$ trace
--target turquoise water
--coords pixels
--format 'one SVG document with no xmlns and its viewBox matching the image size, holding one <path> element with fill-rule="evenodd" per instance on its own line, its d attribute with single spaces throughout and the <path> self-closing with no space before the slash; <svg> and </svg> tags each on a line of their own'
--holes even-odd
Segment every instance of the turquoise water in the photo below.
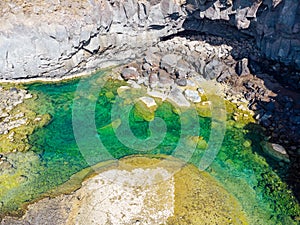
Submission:
<svg viewBox="0 0 300 225">
<path fill-rule="evenodd" d="M 156 136 L 149 128 L 149 123 L 136 115 L 133 109 L 129 111 L 129 117 L 125 114 L 118 118 L 122 120 L 127 117 L 132 132 L 138 139 L 130 140 L 130 134 L 124 133 L 123 137 L 128 140 L 128 144 L 137 147 L 133 149 L 124 145 L 116 135 L 114 128 L 121 125 L 118 119 L 112 119 L 113 107 L 125 108 L 126 97 L 121 101 L 117 93 L 118 87 L 125 84 L 119 81 L 102 80 L 105 74 L 101 72 L 93 76 L 60 83 L 36 83 L 25 86 L 33 93 L 37 95 L 39 103 L 38 113 L 43 114 L 47 113 L 51 114 L 51 120 L 47 126 L 36 131 L 30 138 L 31 150 L 38 154 L 40 162 L 32 171 L 32 175 L 25 184 L 13 189 L 6 195 L 4 203 L 4 211 L 15 211 L 25 202 L 30 202 L 50 190 L 67 181 L 75 173 L 98 162 L 134 154 L 162 154 L 173 155 L 180 142 L 182 127 L 182 117 L 186 118 L 185 123 L 189 123 L 189 111 L 178 114 L 176 109 L 169 103 L 160 103 L 154 115 L 164 120 L 165 127 L 155 127 L 159 130 L 166 130 L 166 136 Z M 259 128 L 250 124 L 243 127 L 236 126 L 231 120 L 231 115 L 227 114 L 228 121 L 225 136 L 220 150 L 215 160 L 206 170 L 214 177 L 221 182 L 223 186 L 241 202 L 250 224 L 297 224 L 296 220 L 299 215 L 299 207 L 291 193 L 263 157 L 258 144 L 262 139 Z M 203 138 L 202 143 L 208 143 L 211 132 L 212 118 L 199 116 L 197 126 L 189 124 L 191 128 L 189 132 Z M 198 165 L 205 151 L 205 144 L 196 148 L 192 146 L 190 153 L 188 148 L 185 154 L 190 154 L 188 158 L 189 162 Z M 153 136 L 158 141 L 158 145 L 149 150 L 141 150 L 138 146 L 139 141 L 144 141 Z M 246 147 L 242 144 L 247 140 L 251 140 L 253 145 Z M 140 93 L 131 93 L 132 100 L 137 97 Z M 74 126 L 78 128 L 74 133 Z"/>
</svg>

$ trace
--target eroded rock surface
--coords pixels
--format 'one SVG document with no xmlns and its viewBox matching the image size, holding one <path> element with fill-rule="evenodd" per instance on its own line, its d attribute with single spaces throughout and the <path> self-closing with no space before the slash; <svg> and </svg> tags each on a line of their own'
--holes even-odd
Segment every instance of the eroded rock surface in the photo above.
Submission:
<svg viewBox="0 0 300 225">
<path fill-rule="evenodd" d="M 193 6 L 190 10 L 191 16 L 185 22 L 183 26 L 186 30 L 200 31 L 209 34 L 217 35 L 222 37 L 239 38 L 243 38 L 247 39 L 251 38 L 255 39 L 257 45 L 265 56 L 270 59 L 293 65 L 300 69 L 299 47 L 300 43 L 299 37 L 300 31 L 300 6 L 299 1 L 291 0 L 253 0 L 255 1 L 242 0 L 238 1 L 224 0 L 205 1 L 189 0 L 186 2 Z"/>
<path fill-rule="evenodd" d="M 270 1 L 271 0 L 241 1 L 198 1 L 194 0 L 182 1 L 165 0 L 159 1 L 141 1 L 137 0 L 119 1 L 100 0 L 86 1 L 5 1 L 0 2 L 0 16 L 0 77 L 4 79 L 12 79 L 42 77 L 60 77 L 109 65 L 125 63 L 137 57 L 151 45 L 158 42 L 162 38 L 183 31 L 199 31 L 209 34 L 232 38 L 240 37 L 256 40 L 256 44 L 267 58 L 300 68 L 299 39 L 300 26 L 299 15 L 299 2 L 294 0 Z"/>
<path fill-rule="evenodd" d="M 165 0 L 160 2 L 130 0 L 125 2 L 121 1 L 86 1 L 74 1 L 5 1 L 1 1 L 1 17 L 0 22 L 1 26 L 0 37 L 0 77 L 6 79 L 12 79 L 38 77 L 59 77 L 88 69 L 93 69 L 109 65 L 122 63 L 134 58 L 149 45 L 158 41 L 160 37 L 175 33 L 182 29 L 181 25 L 183 21 L 184 14 L 181 8 L 181 2 Z M 175 18 L 170 15 L 175 14 Z"/>
<path fill-rule="evenodd" d="M 180 162 L 169 159 L 153 159 L 142 157 L 131 157 L 120 160 L 118 166 L 113 166 L 103 171 L 98 171 L 96 175 L 85 181 L 80 189 L 68 195 L 63 195 L 50 199 L 44 199 L 30 206 L 28 211 L 21 219 L 7 217 L 2 220 L 1 225 L 16 224 L 24 224 L 72 225 L 76 224 L 80 225 L 105 224 L 121 224 L 125 225 L 134 224 L 201 224 L 200 222 L 211 224 L 215 223 L 222 224 L 230 223 L 233 224 L 247 224 L 245 216 L 237 200 L 233 197 L 224 189 L 206 172 L 200 172 L 196 167 L 189 165 L 184 165 Z"/>
</svg>

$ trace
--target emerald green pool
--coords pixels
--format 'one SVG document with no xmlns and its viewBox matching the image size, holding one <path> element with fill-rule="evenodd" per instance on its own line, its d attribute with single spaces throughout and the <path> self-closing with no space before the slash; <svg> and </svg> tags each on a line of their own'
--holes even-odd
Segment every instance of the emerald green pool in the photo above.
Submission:
<svg viewBox="0 0 300 225">
<path fill-rule="evenodd" d="M 117 92 L 118 87 L 125 85 L 122 81 L 103 81 L 104 72 L 100 72 L 92 76 L 59 83 L 34 83 L 25 86 L 30 92 L 38 96 L 39 107 L 35 110 L 40 114 L 50 113 L 51 119 L 48 125 L 38 130 L 29 137 L 32 151 L 39 155 L 39 162 L 25 170 L 32 175 L 28 177 L 27 182 L 6 192 L 4 196 L 0 196 L 3 202 L 2 213 L 17 211 L 23 203 L 30 202 L 47 192 L 69 180 L 72 175 L 87 167 L 102 161 L 119 158 L 134 154 L 159 154 L 174 155 L 174 151 L 177 147 L 181 137 L 182 124 L 181 120 L 182 114 L 178 114 L 172 104 L 165 102 L 160 104 L 154 115 L 164 120 L 167 129 L 165 137 L 155 137 L 163 141 L 156 147 L 150 150 L 133 149 L 124 145 L 116 135 L 113 125 L 118 120 L 112 120 L 112 108 L 116 105 L 120 104 Z M 278 163 L 271 160 L 266 161 L 259 147 L 259 143 L 263 138 L 258 126 L 251 124 L 244 124 L 244 126 L 238 126 L 231 119 L 232 115 L 228 114 L 224 139 L 221 147 L 214 161 L 206 170 L 214 177 L 231 193 L 240 201 L 247 216 L 250 224 L 258 224 L 265 225 L 270 224 L 283 225 L 299 223 L 299 206 L 289 190 L 274 171 L 269 163 Z M 149 123 L 136 116 L 132 109 L 129 114 L 129 123 L 132 133 L 141 140 L 145 140 L 152 135 L 149 129 Z M 212 118 L 198 116 L 199 126 L 194 126 L 191 132 L 203 137 L 204 143 L 209 141 L 211 132 Z M 198 145 L 196 149 L 186 150 L 189 157 L 181 156 L 190 162 L 198 166 L 206 147 Z M 82 131 L 74 132 L 74 122 L 82 125 Z M 243 144 L 250 139 L 252 143 L 251 146 Z M 77 89 L 79 85 L 83 85 L 80 90 Z M 95 125 L 95 130 L 89 127 Z M 83 94 L 81 90 L 87 91 Z M 133 94 L 133 98 L 137 97 Z"/>
</svg>

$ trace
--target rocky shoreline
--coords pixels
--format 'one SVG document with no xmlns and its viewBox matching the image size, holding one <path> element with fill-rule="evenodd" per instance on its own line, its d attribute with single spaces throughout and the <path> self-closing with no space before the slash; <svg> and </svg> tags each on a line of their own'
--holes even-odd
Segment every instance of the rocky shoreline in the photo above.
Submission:
<svg viewBox="0 0 300 225">
<path fill-rule="evenodd" d="M 297 127 L 300 123 L 300 94 L 295 91 L 289 90 L 282 85 L 270 75 L 258 70 L 256 74 L 252 73 L 246 57 L 241 60 L 235 60 L 232 55 L 233 51 L 239 52 L 244 47 L 243 43 L 231 42 L 232 45 L 221 44 L 218 46 L 213 46 L 202 40 L 197 35 L 189 38 L 179 37 L 175 37 L 165 41 L 162 41 L 147 50 L 141 58 L 115 71 L 119 78 L 127 81 L 131 87 L 138 88 L 142 85 L 147 87 L 148 96 L 158 97 L 164 100 L 170 100 L 183 107 L 188 107 L 192 103 L 206 104 L 207 102 L 200 97 L 205 94 L 205 80 L 213 80 L 221 84 L 220 89 L 220 95 L 231 102 L 237 104 L 238 108 L 241 112 L 236 114 L 232 119 L 237 120 L 240 118 L 247 119 L 253 116 L 258 123 L 264 128 L 264 133 L 267 138 L 261 145 L 262 150 L 268 156 L 278 162 L 278 166 L 274 166 L 276 170 L 282 168 L 289 168 L 288 177 L 285 173 L 280 175 L 289 182 L 294 189 L 295 193 L 299 193 L 298 179 L 299 175 L 300 155 L 299 151 L 300 147 L 300 133 Z M 248 46 L 248 52 L 260 54 L 255 48 Z M 210 41 L 215 43 L 222 40 L 218 37 L 210 37 Z M 253 114 L 246 114 L 250 111 Z"/>
</svg>

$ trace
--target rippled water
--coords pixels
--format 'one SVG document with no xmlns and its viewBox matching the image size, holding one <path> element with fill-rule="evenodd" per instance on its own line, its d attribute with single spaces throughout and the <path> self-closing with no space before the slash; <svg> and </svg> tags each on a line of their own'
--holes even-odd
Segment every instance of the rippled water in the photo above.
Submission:
<svg viewBox="0 0 300 225">
<path fill-rule="evenodd" d="M 83 95 L 76 90 L 80 81 L 79 79 L 66 82 L 54 83 L 35 83 L 26 86 L 30 91 L 38 96 L 39 106 L 36 110 L 41 114 L 49 113 L 51 117 L 50 123 L 42 129 L 38 129 L 30 138 L 31 150 L 38 154 L 40 163 L 28 170 L 32 174 L 24 184 L 8 191 L 4 197 L 5 211 L 15 211 L 22 203 L 32 201 L 48 191 L 69 180 L 72 175 L 94 163 L 135 154 L 160 154 L 173 155 L 180 139 L 182 123 L 180 116 L 172 104 L 168 103 L 160 103 L 154 115 L 165 120 L 167 132 L 161 143 L 152 150 L 144 151 L 127 147 L 122 143 L 116 135 L 113 127 L 119 125 L 118 120 L 111 120 L 112 107 L 118 103 L 117 87 L 124 85 L 121 81 L 109 81 L 101 88 L 104 74 L 100 72 L 93 76 L 81 79 L 87 81 L 82 85 L 87 85 L 84 90 L 88 91 Z M 224 188 L 234 195 L 241 204 L 248 218 L 249 224 L 297 224 L 296 218 L 299 214 L 299 207 L 291 193 L 263 157 L 258 144 L 262 139 L 259 128 L 252 124 L 237 124 L 231 120 L 231 115 L 228 113 L 225 137 L 219 152 L 215 160 L 206 170 L 222 184 Z M 206 144 L 209 140 L 212 122 L 211 118 L 198 116 L 200 130 L 195 130 L 203 139 L 196 149 L 191 148 L 189 161 L 197 166 L 205 151 Z M 149 129 L 149 123 L 130 111 L 129 122 L 132 133 L 137 137 L 143 140 L 152 135 Z M 81 135 L 79 148 L 75 138 L 73 128 L 75 115 L 76 120 L 82 127 L 82 132 L 76 132 Z M 96 130 L 89 129 L 91 121 L 95 121 Z M 252 140 L 252 145 L 244 145 L 246 140 Z M 103 146 L 99 147 L 98 138 L 100 138 Z M 74 115 L 74 104 L 77 109 Z M 83 152 L 82 148 L 86 148 L 88 151 Z M 92 88 L 98 91 L 93 93 Z M 132 99 L 136 97 L 133 92 Z M 94 131 L 94 135 L 90 134 Z"/>
</svg>

